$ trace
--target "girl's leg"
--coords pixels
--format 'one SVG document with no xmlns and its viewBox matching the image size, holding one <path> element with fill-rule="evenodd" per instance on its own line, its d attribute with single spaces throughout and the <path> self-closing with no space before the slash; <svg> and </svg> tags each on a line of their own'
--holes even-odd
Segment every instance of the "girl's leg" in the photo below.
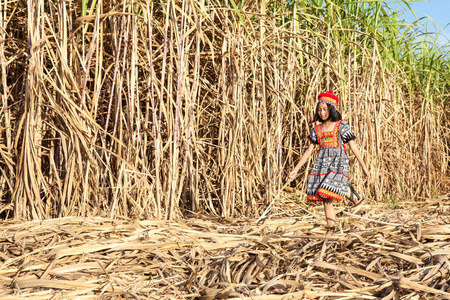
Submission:
<svg viewBox="0 0 450 300">
<path fill-rule="evenodd" d="M 328 199 L 323 199 L 324 209 L 326 218 L 327 226 L 335 226 L 336 224 L 336 217 L 332 199 L 330 199 L 326 198 Z"/>
</svg>

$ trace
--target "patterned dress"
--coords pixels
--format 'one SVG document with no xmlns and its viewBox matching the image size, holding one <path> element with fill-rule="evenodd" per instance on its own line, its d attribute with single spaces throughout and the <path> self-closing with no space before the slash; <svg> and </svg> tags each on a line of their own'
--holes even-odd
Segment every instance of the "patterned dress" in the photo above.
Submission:
<svg viewBox="0 0 450 300">
<path fill-rule="evenodd" d="M 322 124 L 317 125 L 311 130 L 310 134 L 307 138 L 311 143 L 319 145 L 318 149 L 318 155 L 307 182 L 307 202 L 314 202 L 321 201 L 325 198 L 341 201 L 347 192 L 348 188 L 349 161 L 345 144 L 356 138 L 350 127 L 346 121 L 341 120 L 336 122 L 333 131 L 322 132 Z"/>
</svg>

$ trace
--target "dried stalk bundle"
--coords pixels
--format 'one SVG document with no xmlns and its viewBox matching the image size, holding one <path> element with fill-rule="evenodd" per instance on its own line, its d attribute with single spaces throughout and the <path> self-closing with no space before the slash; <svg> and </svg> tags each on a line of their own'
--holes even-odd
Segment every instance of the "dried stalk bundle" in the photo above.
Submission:
<svg viewBox="0 0 450 300">
<path fill-rule="evenodd" d="M 229 219 L 192 215 L 188 222 L 115 220 L 97 217 L 83 218 L 78 217 L 22 222 L 11 221 L 0 226 L 2 252 L 0 260 L 0 299 L 89 299 L 93 298 L 116 299 L 288 299 L 415 299 L 448 299 L 450 295 L 450 199 L 448 194 L 437 203 L 423 210 L 415 209 L 387 209 L 382 206 L 363 206 L 350 210 L 341 211 L 341 227 L 336 233 L 327 233 L 324 228 L 314 224 L 322 222 L 322 213 L 316 214 L 313 208 L 300 218 L 267 219 L 256 226 L 253 220 Z M 285 207 L 289 214 L 296 213 Z"/>
<path fill-rule="evenodd" d="M 426 42 L 418 43 L 414 26 L 402 27 L 400 18 L 392 17 L 385 1 L 332 1 L 323 7 L 316 7 L 315 1 L 194 1 L 180 0 L 158 1 L 81 1 L 23 1 L 0 0 L 0 62 L 1 66 L 0 155 L 1 186 L 0 213 L 2 218 L 37 219 L 73 216 L 89 216 L 172 219 L 187 211 L 203 211 L 222 217 L 253 217 L 261 214 L 283 185 L 286 172 L 295 162 L 305 146 L 317 94 L 331 88 L 341 97 L 340 109 L 353 128 L 373 177 L 362 195 L 378 203 L 409 201 L 448 192 L 449 135 L 448 120 L 449 71 L 443 50 Z M 362 187 L 362 171 L 352 167 L 351 173 L 356 185 Z M 305 176 L 292 183 L 302 190 Z"/>
</svg>

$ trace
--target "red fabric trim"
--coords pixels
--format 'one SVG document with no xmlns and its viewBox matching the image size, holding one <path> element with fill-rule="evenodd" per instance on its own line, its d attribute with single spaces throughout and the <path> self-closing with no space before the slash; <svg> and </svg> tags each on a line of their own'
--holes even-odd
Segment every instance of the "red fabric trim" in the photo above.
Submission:
<svg viewBox="0 0 450 300">
<path fill-rule="evenodd" d="M 312 203 L 322 201 L 323 199 L 316 195 L 307 195 L 307 201 L 305 202 L 310 203 Z"/>
<path fill-rule="evenodd" d="M 344 196 L 342 196 L 338 194 L 332 192 L 324 189 L 323 188 L 319 188 L 316 194 L 317 195 L 322 198 L 327 198 L 332 199 L 338 201 L 342 201 L 342 200 Z"/>
<path fill-rule="evenodd" d="M 348 176 L 342 173 L 334 172 L 335 171 L 330 171 L 330 172 L 322 174 L 310 174 L 310 176 L 322 176 L 326 175 L 330 173 L 333 173 L 338 175 L 342 175 L 348 178 Z"/>
<path fill-rule="evenodd" d="M 323 201 L 323 199 L 332 199 L 338 201 L 342 201 L 344 196 L 339 195 L 329 191 L 322 188 L 319 188 L 316 194 L 314 195 L 307 195 L 307 203 L 313 203 Z"/>
<path fill-rule="evenodd" d="M 316 125 L 316 133 L 318 137 L 319 145 L 319 149 L 330 147 L 337 147 L 339 146 L 339 142 L 338 133 L 340 125 L 342 122 L 342 120 L 335 122 L 334 128 L 330 131 L 323 132 L 322 129 L 322 124 Z M 325 138 L 331 139 L 331 141 L 324 141 Z"/>
</svg>

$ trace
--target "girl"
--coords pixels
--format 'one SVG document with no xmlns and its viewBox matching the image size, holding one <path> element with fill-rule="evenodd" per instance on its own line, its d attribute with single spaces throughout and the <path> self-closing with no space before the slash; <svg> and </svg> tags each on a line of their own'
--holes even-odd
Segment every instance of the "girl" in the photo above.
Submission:
<svg viewBox="0 0 450 300">
<path fill-rule="evenodd" d="M 370 174 L 362 158 L 359 150 L 354 141 L 356 137 L 350 128 L 349 124 L 343 120 L 340 114 L 336 109 L 339 99 L 331 91 L 319 95 L 315 114 L 313 122 L 320 121 L 320 124 L 314 126 L 311 131 L 308 137 L 310 144 L 298 163 L 287 177 L 287 181 L 292 181 L 296 176 L 298 172 L 310 156 L 314 149 L 315 145 L 319 145 L 317 158 L 315 162 L 307 182 L 307 203 L 323 201 L 324 206 L 327 228 L 333 229 L 336 224 L 335 213 L 332 200 L 341 201 L 345 196 L 354 202 L 360 198 L 349 182 L 348 178 L 349 166 L 349 161 L 345 144 L 347 143 L 359 162 L 365 174 L 366 181 L 370 178 Z"/>
</svg>

